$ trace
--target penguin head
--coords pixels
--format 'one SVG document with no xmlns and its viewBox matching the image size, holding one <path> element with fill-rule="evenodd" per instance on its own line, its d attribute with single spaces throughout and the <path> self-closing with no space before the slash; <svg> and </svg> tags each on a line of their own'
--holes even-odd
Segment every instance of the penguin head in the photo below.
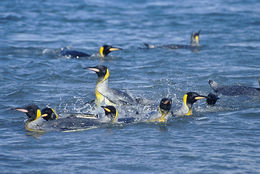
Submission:
<svg viewBox="0 0 260 174">
<path fill-rule="evenodd" d="M 210 93 L 209 93 L 207 97 L 205 98 L 207 98 L 206 101 L 207 104 L 212 106 L 215 105 L 215 104 L 219 98 L 217 95 Z"/>
<path fill-rule="evenodd" d="M 199 32 L 193 32 L 191 35 L 191 46 L 199 46 L 199 39 L 200 31 L 202 30 L 197 31 Z"/>
<path fill-rule="evenodd" d="M 102 57 L 103 57 L 107 56 L 110 52 L 115 51 L 121 50 L 121 48 L 117 48 L 110 45 L 104 45 L 100 48 L 99 52 L 101 56 Z"/>
<path fill-rule="evenodd" d="M 41 113 L 41 112 L 38 106 L 34 104 L 29 104 L 31 105 L 26 105 L 28 106 L 14 108 L 14 110 L 18 110 L 17 111 L 25 113 L 28 117 L 28 122 L 30 122 L 38 119 L 39 117 L 40 119 Z"/>
<path fill-rule="evenodd" d="M 54 109 L 47 107 L 41 110 L 42 116 L 42 118 L 47 121 L 52 120 L 58 119 L 58 116 Z"/>
<path fill-rule="evenodd" d="M 112 123 L 115 123 L 116 122 L 118 113 L 116 108 L 113 106 L 101 106 L 104 110 L 105 111 L 105 115 L 109 118 L 110 118 Z"/>
<path fill-rule="evenodd" d="M 208 82 L 211 88 L 216 92 L 218 92 L 218 89 L 220 85 L 215 81 L 213 80 L 209 80 Z"/>
<path fill-rule="evenodd" d="M 213 80 L 210 80 L 208 81 L 209 85 L 213 86 L 217 86 L 219 84 L 217 82 Z"/>
<path fill-rule="evenodd" d="M 168 114 L 170 112 L 172 103 L 172 100 L 168 98 L 164 98 L 160 101 L 159 108 L 159 112 L 162 114 Z"/>
<path fill-rule="evenodd" d="M 109 76 L 109 71 L 107 67 L 103 65 L 97 65 L 99 66 L 92 67 L 88 67 L 89 70 L 96 72 L 96 74 L 97 74 L 99 78 L 103 78 L 107 79 Z"/>
<path fill-rule="evenodd" d="M 205 99 L 207 97 L 205 96 L 199 95 L 198 93 L 194 92 L 189 92 L 185 94 L 183 98 L 183 102 L 185 106 L 189 109 L 189 112 L 185 115 L 191 115 L 192 113 L 192 107 L 195 102 L 201 99 Z"/>
</svg>

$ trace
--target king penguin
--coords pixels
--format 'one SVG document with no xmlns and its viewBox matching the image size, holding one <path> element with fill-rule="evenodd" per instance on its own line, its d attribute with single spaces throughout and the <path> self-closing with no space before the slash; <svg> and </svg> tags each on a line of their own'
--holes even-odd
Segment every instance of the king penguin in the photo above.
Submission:
<svg viewBox="0 0 260 174">
<path fill-rule="evenodd" d="M 26 122 L 25 129 L 29 131 L 38 132 L 43 132 L 42 127 L 44 123 L 45 122 L 51 120 L 55 120 L 59 117 L 56 114 L 56 113 L 53 115 L 48 115 L 49 110 L 47 109 L 45 114 L 42 114 L 41 111 L 38 106 L 34 104 L 29 104 L 31 105 L 26 105 L 28 106 L 14 108 L 14 110 L 16 110 L 24 113 L 28 116 L 28 120 Z"/>
<path fill-rule="evenodd" d="M 92 55 L 82 52 L 73 50 L 68 50 L 67 48 L 63 48 L 61 51 L 61 56 L 64 56 L 68 58 L 76 58 L 87 57 L 91 57 Z M 97 55 L 93 55 L 96 56 L 104 58 L 105 57 L 110 53 L 114 51 L 117 51 L 122 49 L 120 48 L 114 47 L 110 45 L 104 45 L 99 49 L 99 53 Z"/>
<path fill-rule="evenodd" d="M 199 43 L 199 38 L 201 30 L 197 31 L 199 32 L 194 32 L 191 34 L 190 45 L 173 44 L 172 44 L 157 46 L 145 43 L 145 46 L 148 48 L 161 48 L 176 49 L 195 49 L 199 47 L 200 46 Z"/>
<path fill-rule="evenodd" d="M 227 86 L 229 85 L 222 85 L 213 80 L 209 80 L 209 84 L 210 86 L 216 93 L 228 96 L 237 96 L 241 95 L 254 96 L 260 96 L 260 88 L 249 87 L 245 86 L 233 85 Z"/>
<path fill-rule="evenodd" d="M 86 114 L 85 117 L 78 117 L 74 115 L 73 116 L 59 118 L 59 117 L 54 109 L 47 107 L 41 110 L 40 110 L 38 106 L 34 104 L 32 104 L 22 107 L 12 108 L 15 110 L 25 113 L 28 117 L 27 121 L 26 122 L 25 128 L 27 131 L 43 133 L 47 131 L 48 130 L 52 130 L 70 132 L 85 130 L 87 130 L 91 128 L 96 128 L 104 125 L 108 123 L 114 123 L 118 120 L 117 117 L 117 112 L 116 108 L 112 106 L 104 107 L 103 108 L 105 112 L 106 122 L 103 122 L 92 114 Z M 86 116 L 87 115 L 89 115 L 89 117 Z"/>
<path fill-rule="evenodd" d="M 183 98 L 183 102 L 181 108 L 174 112 L 173 114 L 177 117 L 182 116 L 186 116 L 184 115 L 188 116 L 192 115 L 192 110 L 193 104 L 199 100 L 204 99 L 208 98 L 207 97 L 202 95 L 197 94 L 199 93 L 193 92 L 189 92 L 185 94 Z"/>
<path fill-rule="evenodd" d="M 113 106 L 117 105 L 134 104 L 135 102 L 135 100 L 126 93 L 118 90 L 117 89 L 109 88 L 108 84 L 109 72 L 108 68 L 107 67 L 102 65 L 97 65 L 99 66 L 92 67 L 88 67 L 89 70 L 96 72 L 98 79 L 96 85 L 95 92 L 96 98 L 95 102 L 98 107 L 101 104 L 107 105 L 111 105 Z"/>
<path fill-rule="evenodd" d="M 104 109 L 105 113 L 105 116 L 110 119 L 111 124 L 112 123 L 115 123 L 117 120 L 118 114 L 117 109 L 113 106 L 100 106 Z"/>
<path fill-rule="evenodd" d="M 165 123 L 170 115 L 171 115 L 171 112 L 172 100 L 168 98 L 164 98 L 160 101 L 159 108 L 159 116 L 160 114 L 159 118 L 156 118 L 149 121 L 150 122 L 156 122 Z"/>
</svg>

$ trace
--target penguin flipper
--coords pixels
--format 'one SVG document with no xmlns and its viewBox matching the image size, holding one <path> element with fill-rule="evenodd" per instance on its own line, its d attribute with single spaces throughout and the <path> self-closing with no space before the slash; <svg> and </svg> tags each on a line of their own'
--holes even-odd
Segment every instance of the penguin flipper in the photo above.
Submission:
<svg viewBox="0 0 260 174">
<path fill-rule="evenodd" d="M 101 94 L 105 97 L 110 101 L 113 103 L 118 104 L 122 104 L 124 105 L 129 104 L 133 104 L 135 103 L 133 99 L 126 93 L 118 90 L 116 89 L 112 89 L 110 88 L 106 94 Z"/>
</svg>

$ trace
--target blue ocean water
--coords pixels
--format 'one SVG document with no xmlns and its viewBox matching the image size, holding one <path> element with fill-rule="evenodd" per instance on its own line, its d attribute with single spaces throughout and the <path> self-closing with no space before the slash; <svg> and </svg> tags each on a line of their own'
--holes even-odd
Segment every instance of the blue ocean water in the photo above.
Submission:
<svg viewBox="0 0 260 174">
<path fill-rule="evenodd" d="M 149 99 L 158 104 L 162 97 L 172 97 L 174 110 L 181 105 L 183 95 L 190 90 L 206 95 L 212 91 L 208 84 L 208 80 L 212 79 L 222 84 L 230 85 L 235 84 L 256 87 L 260 87 L 257 80 L 260 76 L 260 2 L 256 0 L 244 1 L 240 0 L 184 1 L 156 0 L 150 1 L 88 0 L 49 1 L 1 0 L 0 5 L 0 128 L 0 173 L 144 173 L 260 173 L 260 101 L 259 97 L 221 96 L 215 107 L 207 107 L 203 101 L 195 103 L 193 116 L 172 120 L 165 125 L 140 123 L 68 133 L 62 132 L 48 132 L 40 136 L 34 136 L 24 129 L 26 115 L 16 112 L 10 108 L 35 103 L 41 107 L 52 106 L 58 113 L 87 112 L 92 110 L 87 103 L 95 98 L 94 90 L 97 76 L 83 68 L 100 64 L 106 65 L 110 71 L 110 87 L 124 89 L 133 96 Z M 104 59 L 97 58 L 71 59 L 60 56 L 61 48 L 67 47 L 93 54 L 98 52 L 98 48 L 104 44 L 110 44 L 124 49 L 122 51 L 114 52 Z M 200 41 L 201 49 L 195 52 L 188 49 L 144 49 L 144 42 L 157 45 L 172 44 L 189 44 L 191 32 L 201 30 Z M 144 110 L 144 114 L 149 113 L 150 109 Z"/>
</svg>

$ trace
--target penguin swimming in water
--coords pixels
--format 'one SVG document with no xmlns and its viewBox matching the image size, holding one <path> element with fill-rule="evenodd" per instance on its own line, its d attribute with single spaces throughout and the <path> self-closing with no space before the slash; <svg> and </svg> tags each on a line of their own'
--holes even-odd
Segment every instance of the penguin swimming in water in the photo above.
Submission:
<svg viewBox="0 0 260 174">
<path fill-rule="evenodd" d="M 114 110 L 111 109 L 111 114 L 105 113 L 105 118 L 102 118 L 101 120 L 101 116 L 100 116 L 93 114 L 75 113 L 73 114 L 68 114 L 64 117 L 60 119 L 54 121 L 49 124 L 47 129 L 50 130 L 54 129 L 55 130 L 66 132 L 70 132 L 86 130 L 96 128 L 103 126 L 104 126 L 109 123 L 114 123 L 112 119 L 113 117 L 116 121 L 117 117 L 117 112 L 115 109 L 115 113 L 114 115 Z M 56 112 L 52 109 L 53 110 L 49 110 L 48 115 L 49 116 L 54 115 L 52 114 Z"/>
<path fill-rule="evenodd" d="M 195 49 L 199 47 L 200 46 L 199 43 L 199 39 L 200 31 L 202 30 L 197 31 L 199 32 L 193 32 L 191 35 L 190 45 L 185 45 L 173 44 L 158 46 L 153 45 L 145 43 L 145 46 L 148 48 L 161 48 L 176 49 Z"/>
<path fill-rule="evenodd" d="M 219 98 L 215 95 L 210 93 L 208 96 L 199 95 L 198 93 L 194 92 L 189 92 L 185 94 L 183 98 L 183 102 L 182 107 L 173 113 L 171 112 L 172 100 L 167 98 L 163 98 L 160 103 L 159 108 L 159 112 L 161 115 L 159 118 L 151 120 L 151 122 L 166 122 L 166 117 L 173 115 L 177 117 L 180 116 L 188 115 L 186 116 L 192 115 L 192 107 L 195 102 L 202 99 L 206 99 L 207 104 L 212 106 L 215 105 L 215 104 Z"/>
<path fill-rule="evenodd" d="M 62 114 L 63 119 L 64 118 L 68 117 L 73 118 L 80 118 L 93 119 L 97 119 L 98 117 L 99 116 L 95 114 L 85 113 L 65 113 L 67 114 Z M 50 120 L 54 120 L 59 118 L 58 115 L 54 109 L 49 107 L 47 107 L 41 110 L 42 115 L 44 115 L 43 117 L 46 121 Z"/>
<path fill-rule="evenodd" d="M 105 106 L 100 106 L 104 109 L 106 117 L 110 119 L 110 123 L 132 123 L 136 120 L 135 119 L 134 117 L 118 118 L 118 113 L 117 109 L 113 106 L 109 105 Z"/>
<path fill-rule="evenodd" d="M 117 109 L 113 106 L 100 106 L 104 109 L 105 113 L 105 116 L 106 114 L 107 118 L 109 118 L 111 123 L 115 123 L 117 120 L 118 114 Z"/>
<path fill-rule="evenodd" d="M 154 114 L 153 115 L 148 117 L 158 117 L 153 119 L 152 119 L 147 122 L 156 122 L 165 123 L 170 115 L 171 115 L 171 112 L 172 100 L 168 98 L 164 98 L 160 101 L 159 108 L 159 113 Z M 132 123 L 139 119 L 134 117 L 118 118 L 118 113 L 115 107 L 113 106 L 100 106 L 105 110 L 105 114 L 110 118 L 111 118 L 110 122 L 115 123 L 115 122 L 120 123 Z"/>
<path fill-rule="evenodd" d="M 170 112 L 172 104 L 172 100 L 168 98 L 163 98 L 160 102 L 159 107 L 159 111 L 160 117 L 155 119 L 150 120 L 149 122 L 157 122 L 164 123 L 166 122 L 168 117 L 171 115 L 171 110 Z"/>
<path fill-rule="evenodd" d="M 81 130 L 85 128 L 100 126 L 108 122 L 103 122 L 92 114 L 85 114 L 85 117 L 77 117 L 77 115 L 76 115 L 65 117 L 58 119 L 59 117 L 55 111 L 54 109 L 47 107 L 43 109 L 42 108 L 42 112 L 36 104 L 32 104 L 22 107 L 13 108 L 13 109 L 24 113 L 28 116 L 28 120 L 26 122 L 25 129 L 28 131 L 35 132 L 39 132 L 43 133 L 48 130 L 69 131 Z M 108 113 L 108 110 L 106 106 L 106 109 L 103 107 L 105 111 L 105 116 L 109 119 L 108 123 L 114 123 L 117 119 L 117 110 L 113 107 L 107 107 L 110 109 Z M 88 115 L 89 117 L 86 116 Z"/>
<path fill-rule="evenodd" d="M 218 83 L 212 80 L 209 80 L 209 84 L 210 86 L 216 93 L 228 96 L 237 96 L 241 95 L 254 96 L 260 96 L 260 88 L 249 87 L 236 85 L 232 85 L 230 86 L 218 84 Z"/>
<path fill-rule="evenodd" d="M 41 132 L 42 131 L 42 127 L 44 123 L 45 122 L 51 120 L 55 120 L 59 118 L 54 110 L 54 115 L 49 115 L 47 114 L 51 111 L 47 109 L 46 108 L 46 113 L 42 114 L 41 111 L 38 106 L 34 104 L 31 104 L 23 107 L 21 107 L 13 108 L 13 109 L 24 113 L 28 116 L 28 120 L 26 122 L 25 129 L 29 131 L 37 131 Z M 51 112 L 53 112 L 52 109 Z"/>
<path fill-rule="evenodd" d="M 43 119 L 47 121 L 51 120 L 55 120 L 59 118 L 59 117 L 54 109 L 47 107 L 43 109 L 42 108 L 41 112 Z"/>
<path fill-rule="evenodd" d="M 98 76 L 98 78 L 95 90 L 96 99 L 95 102 L 97 106 L 98 106 L 104 103 L 106 105 L 111 105 L 115 106 L 116 105 L 135 104 L 135 100 L 126 93 L 118 90 L 117 89 L 109 88 L 108 85 L 109 71 L 107 67 L 102 65 L 97 65 L 99 66 L 92 67 L 88 67 L 89 70 L 96 72 L 96 73 Z"/>
<path fill-rule="evenodd" d="M 167 98 L 163 98 L 160 103 L 159 106 L 159 114 L 160 115 L 156 114 L 156 117 L 160 117 L 158 118 L 152 119 L 149 121 L 147 122 L 166 122 L 169 115 L 170 117 L 171 113 L 170 111 L 171 109 L 172 100 Z M 110 106 L 101 106 L 104 110 L 105 111 L 105 115 L 109 118 L 111 123 L 132 123 L 136 121 L 136 118 L 134 117 L 118 118 L 118 114 L 117 110 L 114 106 L 108 105 Z"/>
<path fill-rule="evenodd" d="M 179 109 L 172 114 L 176 116 L 177 117 L 186 115 L 187 116 L 193 115 L 192 114 L 192 108 L 193 104 L 199 100 L 204 99 L 208 98 L 207 97 L 202 95 L 197 94 L 199 93 L 193 92 L 189 92 L 185 94 L 183 98 L 183 103 L 180 109 Z"/>
<path fill-rule="evenodd" d="M 70 58 L 77 58 L 86 57 L 90 57 L 93 56 L 86 53 L 78 51 L 73 50 L 69 50 L 65 48 L 61 50 L 61 56 L 64 56 Z M 99 50 L 99 52 L 97 56 L 99 56 L 103 58 L 107 56 L 110 53 L 114 51 L 122 50 L 120 49 L 122 48 L 117 48 L 110 45 L 103 45 Z"/>
</svg>

